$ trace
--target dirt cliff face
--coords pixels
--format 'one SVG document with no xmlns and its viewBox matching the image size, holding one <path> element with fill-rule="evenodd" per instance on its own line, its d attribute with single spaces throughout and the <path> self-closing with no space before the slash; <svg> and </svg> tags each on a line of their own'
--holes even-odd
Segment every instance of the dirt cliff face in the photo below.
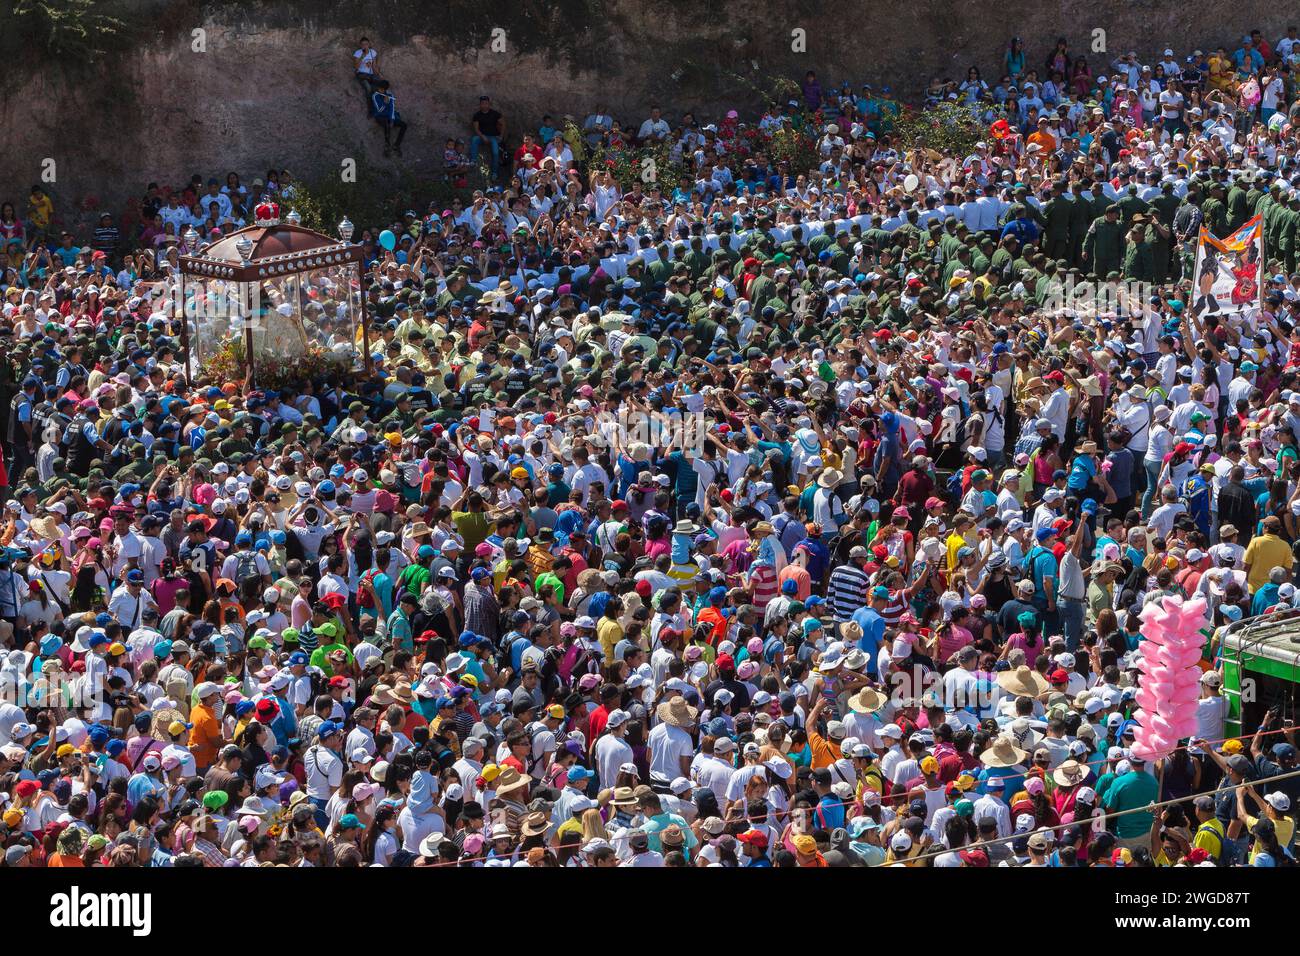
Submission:
<svg viewBox="0 0 1300 956">
<path fill-rule="evenodd" d="M 909 4 L 824 3 L 805 0 L 696 3 L 688 0 L 447 0 L 431 4 L 257 3 L 229 0 L 204 9 L 183 2 L 130 27 L 93 67 L 67 71 L 32 53 L 0 94 L 2 199 L 19 200 L 54 162 L 51 189 L 62 209 L 117 208 L 152 180 L 179 185 L 197 171 L 205 176 L 238 170 L 246 183 L 275 165 L 308 179 L 339 174 L 349 158 L 362 170 L 357 188 L 412 188 L 437 175 L 446 136 L 468 137 L 468 122 L 480 93 L 488 93 L 506 117 L 512 142 L 544 114 L 581 116 L 599 106 L 627 124 L 639 124 L 657 102 L 672 121 L 686 108 L 715 119 L 727 108 L 757 109 L 777 78 L 796 79 L 815 68 L 824 83 L 892 85 L 895 95 L 914 96 L 933 75 L 961 77 L 972 62 L 994 83 L 1008 37 L 1022 36 L 1031 66 L 1039 66 L 1059 34 L 1094 64 L 1132 49 L 1153 57 L 1169 44 L 1180 54 L 1238 42 L 1242 34 L 1257 26 L 1271 42 L 1284 33 L 1289 14 L 1256 2 L 1187 4 L 1152 0 L 956 3 L 946 0 L 916 0 Z M 360 89 L 352 78 L 350 55 L 362 33 L 371 37 L 410 129 L 401 159 L 382 157 L 382 135 L 365 114 Z"/>
</svg>

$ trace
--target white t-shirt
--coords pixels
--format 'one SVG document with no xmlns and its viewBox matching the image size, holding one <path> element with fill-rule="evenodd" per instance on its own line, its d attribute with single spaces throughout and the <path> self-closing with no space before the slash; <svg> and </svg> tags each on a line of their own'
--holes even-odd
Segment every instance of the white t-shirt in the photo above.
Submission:
<svg viewBox="0 0 1300 956">
<path fill-rule="evenodd" d="M 143 568 L 142 558 L 144 549 L 143 540 L 133 532 L 129 532 L 124 536 L 115 536 L 114 541 L 116 553 L 111 570 L 114 576 L 120 578 L 129 560 L 133 559 Z"/>
<path fill-rule="evenodd" d="M 1225 723 L 1227 712 L 1227 698 L 1222 696 L 1200 698 L 1197 702 L 1195 711 L 1197 731 L 1197 736 L 1208 741 L 1220 740 L 1224 737 Z"/>
<path fill-rule="evenodd" d="M 647 741 L 650 752 L 650 771 L 661 773 L 670 780 L 682 774 L 681 761 L 684 757 L 689 762 L 695 750 L 690 734 L 681 728 L 660 722 L 650 733 Z"/>
<path fill-rule="evenodd" d="M 432 833 L 445 831 L 445 819 L 440 814 L 432 813 L 415 815 L 408 806 L 399 813 L 398 822 L 403 836 L 402 849 L 413 854 L 420 855 L 420 844 Z"/>
<path fill-rule="evenodd" d="M 373 75 L 373 65 L 377 57 L 377 51 L 373 49 L 367 50 L 358 49 L 353 53 L 354 63 L 360 60 L 356 68 L 356 72 L 362 74 Z"/>
<path fill-rule="evenodd" d="M 597 740 L 594 752 L 596 766 L 601 787 L 612 787 L 617 777 L 618 768 L 621 764 L 633 761 L 634 753 L 630 745 L 623 739 L 613 734 L 605 734 Z"/>
<path fill-rule="evenodd" d="M 307 775 L 306 793 L 313 799 L 326 801 L 341 782 L 344 767 L 341 759 L 326 747 L 316 745 L 308 749 L 304 759 Z"/>
</svg>

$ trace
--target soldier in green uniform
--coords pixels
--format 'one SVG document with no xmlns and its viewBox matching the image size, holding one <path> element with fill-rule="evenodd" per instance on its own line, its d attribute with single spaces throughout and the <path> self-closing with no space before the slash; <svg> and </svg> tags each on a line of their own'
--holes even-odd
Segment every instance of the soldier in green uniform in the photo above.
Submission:
<svg viewBox="0 0 1300 956">
<path fill-rule="evenodd" d="M 1145 214 L 1149 208 L 1148 203 L 1137 196 L 1137 184 L 1129 184 L 1123 191 L 1122 195 L 1116 202 L 1121 214 L 1121 222 L 1125 229 L 1129 228 L 1135 216 L 1139 214 Z"/>
<path fill-rule="evenodd" d="M 759 275 L 753 280 L 748 291 L 749 300 L 753 308 L 759 308 L 763 305 L 775 294 L 776 286 L 774 275 L 777 265 L 772 258 L 761 263 Z"/>
<path fill-rule="evenodd" d="M 230 460 L 241 454 L 250 453 L 254 450 L 252 443 L 248 440 L 247 431 L 248 421 L 242 414 L 231 421 L 230 428 L 230 435 L 219 443 L 218 450 L 223 459 Z"/>
<path fill-rule="evenodd" d="M 1209 198 L 1205 199 L 1201 206 L 1204 224 L 1216 238 L 1223 238 L 1229 234 L 1227 205 L 1224 200 L 1226 192 L 1223 184 L 1219 182 L 1211 182 L 1209 189 Z"/>
<path fill-rule="evenodd" d="M 704 250 L 702 237 L 697 235 L 692 237 L 690 241 L 690 251 L 682 258 L 688 269 L 692 280 L 696 282 L 710 265 L 710 258 Z"/>
<path fill-rule="evenodd" d="M 962 240 L 957 235 L 957 221 L 955 217 L 949 216 L 942 222 L 942 231 L 937 238 L 938 245 L 945 262 L 950 262 L 957 256 L 958 250 L 964 247 Z"/>
<path fill-rule="evenodd" d="M 667 242 L 661 242 L 656 248 L 657 258 L 647 266 L 646 270 L 648 279 L 652 283 L 655 290 L 659 290 L 665 287 L 668 279 L 672 275 L 673 264 L 670 258 L 670 248 Z"/>
<path fill-rule="evenodd" d="M 1277 258 L 1283 262 L 1288 275 L 1295 271 L 1297 258 L 1297 232 L 1300 227 L 1300 192 L 1293 190 L 1286 196 L 1286 208 L 1280 213 L 1277 243 Z"/>
<path fill-rule="evenodd" d="M 1262 185 L 1260 177 L 1256 171 L 1252 169 L 1245 172 L 1249 186 L 1246 197 L 1248 212 L 1248 218 L 1257 214 L 1259 204 L 1266 192 Z"/>
<path fill-rule="evenodd" d="M 1124 252 L 1123 267 L 1123 277 L 1128 280 L 1150 283 L 1155 281 L 1155 268 L 1153 244 L 1148 237 L 1147 217 L 1139 212 L 1133 219 Z"/>
<path fill-rule="evenodd" d="M 1091 202 L 1085 191 L 1086 181 L 1075 181 L 1072 185 L 1068 220 L 1069 238 L 1069 261 L 1072 267 L 1079 268 L 1083 267 L 1082 254 L 1084 239 L 1094 218 Z"/>
<path fill-rule="evenodd" d="M 1149 232 L 1152 240 L 1156 283 L 1162 284 L 1171 279 L 1176 271 L 1175 263 L 1172 261 L 1174 217 L 1180 205 L 1179 199 L 1174 195 L 1172 181 L 1167 180 L 1161 183 L 1160 194 L 1150 200 L 1152 228 Z M 1157 221 L 1163 229 L 1154 228 Z"/>
<path fill-rule="evenodd" d="M 1112 204 L 1106 208 L 1104 215 L 1094 220 L 1085 238 L 1083 253 L 1085 263 L 1089 273 L 1099 278 L 1103 278 L 1113 271 L 1119 270 L 1123 261 L 1124 229 L 1120 221 L 1120 210 L 1118 205 Z"/>
<path fill-rule="evenodd" d="M 840 231 L 835 238 L 835 245 L 832 251 L 832 256 L 829 266 L 842 276 L 849 277 L 852 257 L 851 235 L 846 231 Z"/>
<path fill-rule="evenodd" d="M 1065 195 L 1065 183 L 1059 179 L 1052 185 L 1052 197 L 1044 207 L 1043 222 L 1045 253 L 1054 260 L 1068 257 L 1070 250 L 1070 223 L 1073 204 Z"/>
<path fill-rule="evenodd" d="M 1243 225 L 1249 216 L 1249 208 L 1246 188 L 1249 184 L 1245 177 L 1248 172 L 1253 180 L 1253 173 L 1244 170 L 1241 175 L 1233 182 L 1227 192 L 1226 202 L 1228 211 L 1228 228 L 1230 232 L 1235 231 Z"/>
</svg>

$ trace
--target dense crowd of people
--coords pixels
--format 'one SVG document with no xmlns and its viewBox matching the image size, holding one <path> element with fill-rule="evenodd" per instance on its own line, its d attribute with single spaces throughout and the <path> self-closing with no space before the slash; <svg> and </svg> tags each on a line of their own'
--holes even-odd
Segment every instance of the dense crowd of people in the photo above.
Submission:
<svg viewBox="0 0 1300 956">
<path fill-rule="evenodd" d="M 91 234 L 61 230 L 52 197 L 33 187 L 23 216 L 0 205 L 6 266 L 0 288 L 6 503 L 0 530 L 0 834 L 6 866 L 802 866 L 1291 866 L 1300 780 L 1292 712 L 1277 707 L 1241 736 L 1228 735 L 1222 634 L 1239 621 L 1298 608 L 1294 545 L 1300 538 L 1300 278 L 1295 261 L 1300 202 L 1293 77 L 1300 49 L 1294 28 L 1272 46 L 1257 33 L 1210 55 L 1089 62 L 1060 41 L 1040 71 L 1017 39 L 1008 46 L 1000 81 L 935 79 L 928 100 L 968 104 L 990 132 L 962 156 L 895 139 L 902 108 L 886 89 L 826 88 L 809 72 L 798 96 L 752 119 L 651 116 L 623 127 L 598 104 L 586 119 L 547 117 L 511 151 L 504 117 L 485 96 L 471 122 L 472 159 L 449 139 L 444 164 L 457 185 L 483 160 L 490 184 L 359 231 L 371 325 L 367 366 L 271 390 L 213 378 L 182 360 L 178 259 L 247 224 L 261 201 L 292 209 L 295 186 L 287 170 L 149 188 L 139 222 L 124 232 L 105 214 Z M 1146 605 L 1175 596 L 1208 602 L 1196 735 L 1156 762 L 1133 745 Z M 1259 296 L 1219 309 L 1197 300 L 1189 279 L 1201 226 L 1220 238 L 1258 216 L 1265 232 Z M 666 142 L 680 181 L 620 180 L 586 159 Z M 403 134 L 367 40 L 354 56 L 358 83 L 397 153 Z M 816 164 L 795 169 L 769 152 L 783 129 L 812 138 Z M 1114 298 L 1052 303 L 1074 277 L 1120 284 Z M 338 303 L 305 280 L 302 300 L 321 314 Z"/>
</svg>

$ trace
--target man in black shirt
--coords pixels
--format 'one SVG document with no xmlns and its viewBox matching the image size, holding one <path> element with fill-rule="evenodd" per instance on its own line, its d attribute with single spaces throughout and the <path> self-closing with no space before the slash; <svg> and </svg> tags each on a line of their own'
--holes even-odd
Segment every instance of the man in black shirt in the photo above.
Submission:
<svg viewBox="0 0 1300 956">
<path fill-rule="evenodd" d="M 1255 498 L 1244 485 L 1245 473 L 1244 466 L 1234 465 L 1229 473 L 1228 480 L 1219 492 L 1218 515 L 1221 525 L 1231 526 L 1235 529 L 1245 528 L 1249 531 L 1255 527 L 1258 516 Z M 1225 536 L 1220 529 L 1220 541 Z"/>
<path fill-rule="evenodd" d="M 471 118 L 472 137 L 470 143 L 470 163 L 476 165 L 479 150 L 486 144 L 491 147 L 491 175 L 495 180 L 500 164 L 500 145 L 505 135 L 506 122 L 501 113 L 492 108 L 490 97 L 481 95 L 478 109 Z"/>
</svg>

